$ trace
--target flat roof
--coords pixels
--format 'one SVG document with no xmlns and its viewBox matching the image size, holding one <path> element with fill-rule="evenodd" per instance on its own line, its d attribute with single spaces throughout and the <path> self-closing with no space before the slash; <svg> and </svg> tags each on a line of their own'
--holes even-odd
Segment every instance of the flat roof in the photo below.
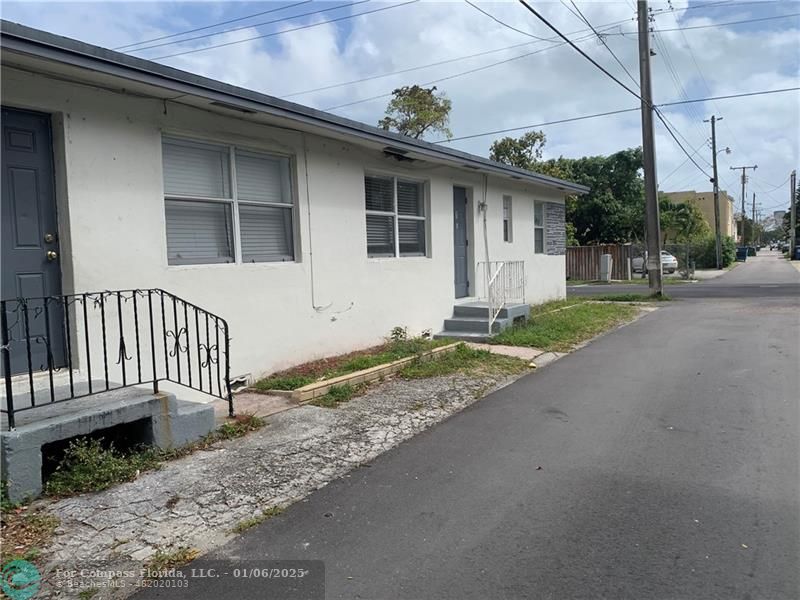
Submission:
<svg viewBox="0 0 800 600">
<path fill-rule="evenodd" d="M 247 112 L 259 112 L 309 125 L 340 134 L 386 145 L 390 151 L 397 154 L 412 153 L 467 169 L 500 175 L 572 193 L 583 194 L 590 190 L 586 186 L 496 162 L 489 159 L 437 144 L 416 139 L 322 111 L 143 59 L 15 23 L 4 20 L 0 22 L 0 45 L 5 53 L 11 52 L 56 62 L 206 98 L 214 102 Z"/>
</svg>

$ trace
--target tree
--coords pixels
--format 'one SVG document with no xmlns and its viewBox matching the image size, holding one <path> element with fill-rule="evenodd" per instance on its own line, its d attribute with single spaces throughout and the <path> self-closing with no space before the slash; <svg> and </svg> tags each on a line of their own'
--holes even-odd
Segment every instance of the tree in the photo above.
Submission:
<svg viewBox="0 0 800 600">
<path fill-rule="evenodd" d="M 641 175 L 642 155 L 640 148 L 632 148 L 607 156 L 598 156 L 569 159 L 562 157 L 537 163 L 533 168 L 538 172 L 582 184 L 590 188 L 589 193 L 581 196 L 568 196 L 566 202 L 566 219 L 574 226 L 576 239 L 579 244 L 623 243 L 641 239 L 644 231 L 644 189 Z"/>
<path fill-rule="evenodd" d="M 687 244 L 698 241 L 710 234 L 710 228 L 701 211 L 695 202 L 674 203 L 662 195 L 659 199 L 659 205 L 660 221 L 664 245 L 671 239 L 676 242 Z"/>
<path fill-rule="evenodd" d="M 494 161 L 525 169 L 532 170 L 538 165 L 542 155 L 542 151 L 546 141 L 546 137 L 543 131 L 530 131 L 518 138 L 505 137 L 492 143 L 490 150 L 490 159 Z"/>
<path fill-rule="evenodd" d="M 427 131 L 439 131 L 449 139 L 453 135 L 448 127 L 452 102 L 443 94 L 435 94 L 437 87 L 425 88 L 418 85 L 396 88 L 392 93 L 393 97 L 386 108 L 385 117 L 378 122 L 378 126 L 386 130 L 393 130 L 405 135 L 418 139 L 422 138 Z"/>
<path fill-rule="evenodd" d="M 640 239 L 644 231 L 644 188 L 640 171 L 642 167 L 642 153 L 640 148 L 624 150 L 609 156 L 598 156 L 575 159 L 560 157 L 556 159 L 541 160 L 547 136 L 541 131 L 531 131 L 518 138 L 505 137 L 493 143 L 490 150 L 490 158 L 496 161 L 589 186 L 590 192 L 579 197 L 568 196 L 566 200 L 566 218 L 574 244 L 618 243 Z"/>
</svg>

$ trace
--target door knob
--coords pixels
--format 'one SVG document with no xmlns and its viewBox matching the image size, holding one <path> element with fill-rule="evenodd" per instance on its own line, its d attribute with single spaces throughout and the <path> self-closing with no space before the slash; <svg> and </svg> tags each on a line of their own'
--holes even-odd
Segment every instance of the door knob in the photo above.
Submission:
<svg viewBox="0 0 800 600">
<path fill-rule="evenodd" d="M 57 252 L 50 250 L 51 251 L 47 251 L 46 256 L 48 261 L 52 261 L 57 260 L 58 256 Z"/>
</svg>

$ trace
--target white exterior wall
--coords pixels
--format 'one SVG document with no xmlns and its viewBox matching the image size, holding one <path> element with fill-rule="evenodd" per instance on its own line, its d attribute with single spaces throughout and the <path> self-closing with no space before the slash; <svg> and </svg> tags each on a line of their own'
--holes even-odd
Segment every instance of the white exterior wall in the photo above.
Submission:
<svg viewBox="0 0 800 600">
<path fill-rule="evenodd" d="M 469 278 L 474 285 L 474 261 L 485 261 L 481 217 L 476 207 L 483 194 L 483 175 L 436 165 L 413 163 L 410 167 L 346 143 L 257 124 L 171 103 L 155 100 L 132 97 L 3 68 L 3 106 L 52 113 L 64 293 L 135 288 L 162 288 L 228 320 L 231 330 L 232 376 L 250 372 L 254 377 L 315 358 L 345 352 L 379 343 L 395 325 L 406 326 L 414 334 L 429 328 L 438 333 L 454 305 L 452 190 L 454 184 L 472 188 L 470 246 L 474 259 Z M 161 132 L 293 155 L 294 170 L 296 262 L 170 266 L 167 261 L 161 151 Z M 563 202 L 563 197 L 554 190 L 534 190 L 507 180 L 489 178 L 487 219 L 490 260 L 526 260 L 528 301 L 533 303 L 565 296 L 565 257 L 533 254 L 533 198 Z M 426 180 L 429 199 L 428 257 L 367 258 L 364 201 L 364 170 L 408 175 Z M 513 244 L 502 240 L 502 194 L 513 196 Z"/>
</svg>

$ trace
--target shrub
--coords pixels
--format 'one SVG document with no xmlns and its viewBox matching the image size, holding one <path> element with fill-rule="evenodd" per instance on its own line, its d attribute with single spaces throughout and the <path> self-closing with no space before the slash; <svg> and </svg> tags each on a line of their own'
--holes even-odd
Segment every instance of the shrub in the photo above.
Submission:
<svg viewBox="0 0 800 600">
<path fill-rule="evenodd" d="M 47 495 L 60 496 L 106 489 L 113 484 L 134 479 L 140 472 L 158 467 L 160 463 L 158 451 L 154 449 L 147 449 L 127 455 L 122 454 L 111 445 L 105 448 L 98 439 L 80 438 L 70 443 L 61 462 L 47 482 L 46 491 Z"/>
</svg>

